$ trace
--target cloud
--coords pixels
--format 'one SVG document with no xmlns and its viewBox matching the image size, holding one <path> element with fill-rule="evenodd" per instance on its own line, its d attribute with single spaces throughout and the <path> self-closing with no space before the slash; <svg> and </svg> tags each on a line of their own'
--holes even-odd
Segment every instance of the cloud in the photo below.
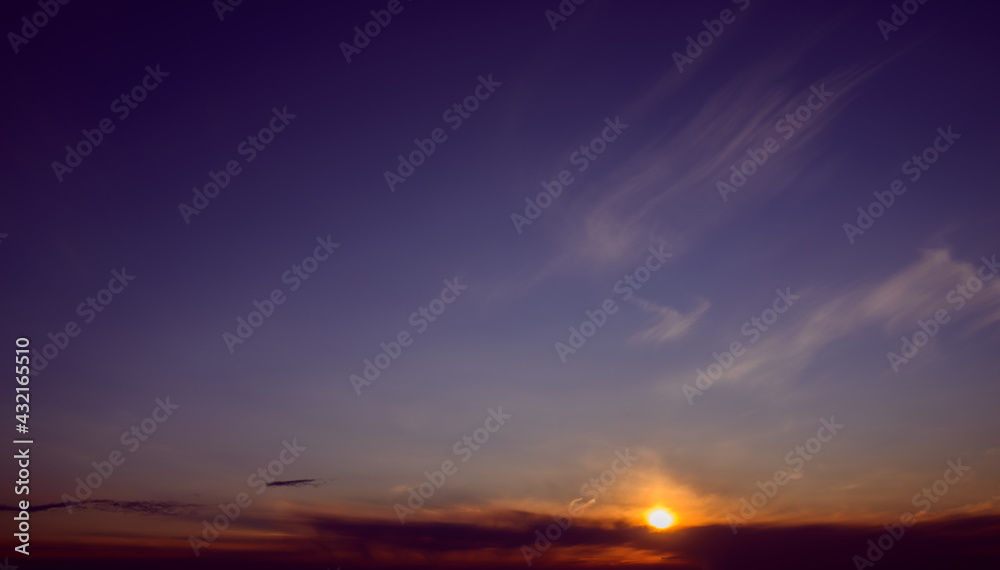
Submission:
<svg viewBox="0 0 1000 570">
<path fill-rule="evenodd" d="M 274 481 L 266 484 L 269 487 L 317 487 L 322 486 L 330 482 L 330 480 L 320 479 L 299 479 L 301 480 L 278 481 Z"/>
<path fill-rule="evenodd" d="M 986 282 L 982 290 L 968 301 L 961 311 L 953 310 L 956 305 L 947 303 L 945 295 L 957 285 L 965 283 L 976 274 L 980 265 L 953 259 L 949 250 L 939 248 L 922 251 L 918 260 L 880 281 L 836 294 L 824 301 L 818 297 L 824 293 L 817 289 L 802 293 L 802 299 L 779 320 L 774 330 L 763 333 L 762 340 L 720 378 L 751 383 L 780 383 L 789 381 L 808 366 L 822 348 L 835 341 L 869 328 L 877 329 L 887 341 L 886 350 L 897 347 L 890 339 L 917 330 L 917 321 L 931 318 L 935 311 L 945 308 L 952 318 L 945 326 L 972 335 L 1000 320 L 1000 279 Z"/>
<path fill-rule="evenodd" d="M 206 505 L 168 501 L 119 501 L 104 499 L 88 500 L 70 503 L 71 509 L 92 510 L 97 510 L 119 514 L 134 514 L 150 516 L 164 516 L 191 515 L 208 506 Z M 66 503 L 49 503 L 30 507 L 28 512 L 36 512 L 66 508 Z M 18 510 L 13 507 L 2 505 L 0 511 L 11 511 Z"/>
<path fill-rule="evenodd" d="M 580 559 L 590 559 L 592 564 L 619 564 L 623 559 L 648 560 L 650 567 L 657 567 L 661 558 L 691 561 L 691 565 L 672 568 L 752 569 L 759 568 L 813 568 L 821 570 L 850 566 L 853 555 L 864 555 L 869 540 L 886 531 L 880 527 L 850 526 L 744 526 L 735 538 L 728 526 L 683 527 L 667 532 L 651 532 L 648 527 L 619 523 L 595 524 L 578 518 L 561 533 L 541 560 L 548 567 L 576 568 Z M 521 546 L 534 546 L 537 531 L 542 532 L 555 523 L 551 517 L 535 517 L 518 512 L 490 513 L 488 524 L 410 523 L 402 526 L 393 522 L 348 520 L 332 517 L 310 519 L 308 523 L 319 537 L 338 537 L 341 556 L 350 556 L 350 563 L 360 567 L 380 566 L 389 560 L 404 568 L 417 561 L 439 568 L 476 566 L 513 567 L 524 564 Z M 990 548 L 1000 517 L 986 516 L 921 522 L 907 530 L 892 553 L 893 567 L 920 568 L 947 567 L 952 556 L 981 563 L 999 557 Z"/>
<path fill-rule="evenodd" d="M 693 116 L 666 141 L 651 144 L 627 160 L 600 182 L 601 192 L 591 203 L 579 202 L 576 206 L 584 220 L 584 232 L 579 250 L 583 262 L 609 262 L 643 246 L 646 241 L 659 240 L 671 243 L 676 252 L 689 248 L 698 238 L 739 212 L 738 202 L 748 200 L 751 192 L 757 200 L 778 195 L 806 166 L 813 157 L 801 152 L 822 135 L 837 116 L 857 95 L 857 89 L 880 68 L 875 65 L 862 65 L 820 77 L 802 88 L 790 76 L 800 56 L 777 55 L 736 75 L 704 100 Z M 717 188 L 717 180 L 727 181 L 731 165 L 747 158 L 747 148 L 760 148 L 767 137 L 776 139 L 780 146 L 736 194 L 727 194 L 725 203 Z M 813 93 L 812 86 L 834 93 L 788 141 L 774 129 L 777 121 L 806 102 Z"/>
<path fill-rule="evenodd" d="M 708 309 L 711 305 L 706 299 L 702 299 L 697 307 L 686 315 L 682 315 L 679 311 L 667 306 L 660 305 L 654 302 L 638 299 L 637 304 L 642 310 L 653 313 L 658 317 L 658 322 L 630 337 L 631 342 L 643 344 L 659 344 L 683 337 Z"/>
<path fill-rule="evenodd" d="M 679 80 L 675 66 L 666 67 L 662 79 L 649 89 L 634 96 L 622 118 L 633 132 L 655 132 L 630 156 L 611 166 L 605 175 L 579 183 L 567 205 L 569 215 L 545 219 L 554 237 L 552 252 L 537 266 L 516 271 L 504 282 L 497 285 L 495 295 L 521 294 L 544 280 L 581 267 L 590 271 L 630 264 L 633 256 L 651 244 L 668 243 L 676 255 L 692 250 L 697 242 L 741 212 L 738 202 L 760 201 L 780 195 L 825 148 L 816 143 L 845 108 L 859 96 L 860 88 L 900 54 L 882 56 L 825 73 L 817 72 L 805 85 L 799 75 L 810 49 L 820 38 L 834 32 L 836 21 L 822 30 L 795 37 L 716 87 L 693 100 L 685 89 L 691 77 Z M 715 182 L 728 179 L 730 165 L 745 160 L 748 147 L 759 148 L 768 137 L 778 139 L 780 146 L 740 190 L 723 202 Z M 788 141 L 775 131 L 776 122 L 806 103 L 815 87 L 834 93 Z M 657 118 L 668 105 L 685 107 L 683 115 L 672 114 L 668 120 Z"/>
</svg>

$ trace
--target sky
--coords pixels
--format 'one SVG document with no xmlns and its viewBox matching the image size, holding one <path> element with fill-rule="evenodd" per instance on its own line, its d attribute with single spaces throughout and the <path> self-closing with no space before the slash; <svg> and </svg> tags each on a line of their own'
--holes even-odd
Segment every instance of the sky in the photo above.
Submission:
<svg viewBox="0 0 1000 570">
<path fill-rule="evenodd" d="M 5 37 L 0 240 L 4 293 L 0 321 L 9 351 L 29 345 L 9 394 L 29 380 L 30 408 L 14 408 L 11 455 L 4 469 L 12 482 L 24 478 L 17 456 L 30 448 L 30 482 L 10 485 L 0 508 L 12 517 L 3 556 L 21 568 L 286 566 L 298 568 L 787 568 L 995 566 L 1000 515 L 1000 423 L 997 418 L 1000 317 L 1000 199 L 996 193 L 998 45 L 987 3 L 969 1 L 802 3 L 789 0 L 460 2 L 292 2 L 51 3 L 16 0 L 0 8 Z M 664 510 L 672 524 L 660 530 L 648 521 L 652 511 Z M 20 512 L 30 513 L 30 531 L 17 536 Z"/>
</svg>

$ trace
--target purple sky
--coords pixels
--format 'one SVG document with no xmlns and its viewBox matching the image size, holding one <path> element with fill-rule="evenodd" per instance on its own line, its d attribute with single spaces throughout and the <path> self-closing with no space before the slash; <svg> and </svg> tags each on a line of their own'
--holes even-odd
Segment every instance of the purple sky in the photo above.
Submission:
<svg viewBox="0 0 1000 570">
<path fill-rule="evenodd" d="M 974 469 L 933 506 L 932 516 L 996 515 L 1000 509 L 997 380 L 1000 298 L 996 157 L 999 151 L 994 19 L 983 3 L 929 1 L 886 39 L 876 22 L 892 15 L 892 3 L 587 1 L 552 28 L 544 13 L 559 2 L 436 3 L 403 1 L 389 23 L 348 61 L 342 49 L 386 2 L 241 3 L 220 20 L 211 2 L 66 4 L 30 41 L 8 49 L 0 251 L 4 271 L 3 338 L 29 337 L 38 352 L 73 321 L 80 332 L 32 378 L 33 504 L 56 503 L 115 449 L 127 459 L 89 499 L 215 505 L 248 490 L 247 476 L 278 458 L 285 441 L 307 447 L 276 479 L 314 482 L 261 494 L 253 516 L 298 537 L 289 521 L 319 514 L 396 522 L 395 506 L 449 459 L 458 469 L 406 522 L 467 522 L 507 510 L 549 516 L 583 497 L 588 518 L 638 523 L 653 505 L 671 509 L 682 525 L 720 524 L 829 419 L 844 425 L 752 522 L 880 523 L 915 507 L 911 498 L 960 457 Z M 188 537 L 216 510 L 148 518 L 92 511 L 70 516 L 62 507 L 38 514 L 38 527 L 66 537 Z M 133 451 L 120 438 L 167 397 L 180 407 Z M 593 501 L 581 488 L 627 449 L 641 459 Z M 39 6 L 19 0 L 2 7 L 3 30 L 16 33 Z M 731 20 L 695 58 L 675 57 L 715 19 Z M 60 167 L 85 132 L 100 142 L 71 172 Z M 195 198 L 214 178 L 227 186 L 209 199 Z M 133 108 L 118 98 L 146 82 Z M 399 162 L 416 151 L 419 164 L 410 171 Z M 107 536 L 85 532 L 88 516 Z M 255 301 L 271 314 L 256 322 Z M 504 424 L 486 419 L 502 407 Z M 915 355 L 900 337 L 922 344 Z M 717 372 L 709 386 L 698 371 Z"/>
</svg>

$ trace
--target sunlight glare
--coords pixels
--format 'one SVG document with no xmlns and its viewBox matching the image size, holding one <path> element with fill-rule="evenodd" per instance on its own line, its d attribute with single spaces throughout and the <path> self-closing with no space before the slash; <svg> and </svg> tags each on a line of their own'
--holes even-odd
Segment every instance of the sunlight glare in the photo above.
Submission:
<svg viewBox="0 0 1000 570">
<path fill-rule="evenodd" d="M 664 529 L 673 525 L 675 521 L 675 517 L 669 512 L 663 509 L 656 509 L 647 514 L 647 519 L 650 525 L 658 529 Z"/>
</svg>

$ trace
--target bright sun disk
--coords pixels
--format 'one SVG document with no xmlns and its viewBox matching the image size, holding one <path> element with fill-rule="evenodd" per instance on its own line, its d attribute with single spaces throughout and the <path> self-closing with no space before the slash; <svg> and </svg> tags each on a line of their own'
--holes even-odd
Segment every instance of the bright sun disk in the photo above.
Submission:
<svg viewBox="0 0 1000 570">
<path fill-rule="evenodd" d="M 675 517 L 669 512 L 663 509 L 656 509 L 647 514 L 647 519 L 650 525 L 658 529 L 664 529 L 673 525 L 675 521 Z"/>
</svg>

